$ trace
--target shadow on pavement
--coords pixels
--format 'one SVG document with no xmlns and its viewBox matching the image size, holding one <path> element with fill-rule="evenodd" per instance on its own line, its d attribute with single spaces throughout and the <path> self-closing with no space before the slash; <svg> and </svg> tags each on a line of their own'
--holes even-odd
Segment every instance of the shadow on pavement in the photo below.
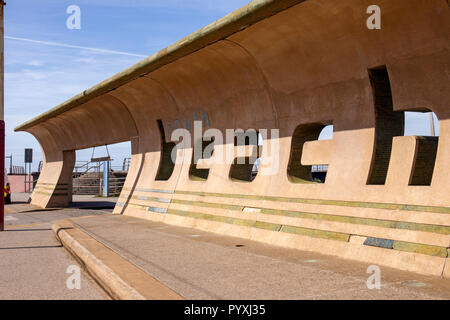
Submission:
<svg viewBox="0 0 450 320">
<path fill-rule="evenodd" d="M 51 246 L 35 246 L 17 247 L 12 247 L 0 248 L 0 250 L 8 250 L 25 249 L 41 249 L 56 248 L 60 248 L 63 246 L 61 245 L 53 245 Z"/>
<path fill-rule="evenodd" d="M 78 202 L 71 202 L 69 206 L 70 208 L 87 209 L 93 210 L 110 209 L 114 209 L 116 203 L 111 201 L 82 201 Z"/>
<path fill-rule="evenodd" d="M 2 232 L 14 232 L 31 231 L 52 231 L 52 229 L 50 228 L 46 229 L 7 229 Z"/>
</svg>

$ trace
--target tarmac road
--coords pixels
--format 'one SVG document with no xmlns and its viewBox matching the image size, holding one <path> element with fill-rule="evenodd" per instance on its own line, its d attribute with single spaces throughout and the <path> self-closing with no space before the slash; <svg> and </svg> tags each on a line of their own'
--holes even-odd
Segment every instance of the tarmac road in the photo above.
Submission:
<svg viewBox="0 0 450 320">
<path fill-rule="evenodd" d="M 5 218 L 5 231 L 0 232 L 0 299 L 17 299 L 21 300 L 38 299 L 73 299 L 77 300 L 86 299 L 110 299 L 100 287 L 85 273 L 81 269 L 80 289 L 68 289 L 66 282 L 72 274 L 65 273 L 70 266 L 78 266 L 78 264 L 57 241 L 51 229 L 52 222 L 64 218 L 106 213 L 105 211 L 91 210 L 67 209 L 63 210 L 17 213 L 6 213 Z"/>
</svg>

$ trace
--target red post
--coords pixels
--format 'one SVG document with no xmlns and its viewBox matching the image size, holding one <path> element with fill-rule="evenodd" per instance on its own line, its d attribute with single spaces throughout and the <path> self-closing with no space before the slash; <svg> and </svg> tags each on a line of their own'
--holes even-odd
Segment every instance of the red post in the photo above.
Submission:
<svg viewBox="0 0 450 320">
<path fill-rule="evenodd" d="M 4 197 L 5 175 L 5 122 L 2 120 L 0 120 L 0 180 L 2 184 L 2 193 L 0 199 L 0 231 L 4 231 Z"/>
</svg>

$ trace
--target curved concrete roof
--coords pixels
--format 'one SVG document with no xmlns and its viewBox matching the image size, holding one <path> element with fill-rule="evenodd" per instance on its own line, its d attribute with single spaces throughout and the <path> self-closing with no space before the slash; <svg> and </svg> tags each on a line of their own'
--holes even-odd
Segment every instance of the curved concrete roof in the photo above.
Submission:
<svg viewBox="0 0 450 320">
<path fill-rule="evenodd" d="M 82 92 L 57 106 L 26 122 L 15 128 L 15 131 L 23 131 L 51 118 L 82 104 L 119 87 L 139 77 L 149 73 L 180 58 L 181 58 L 244 29 L 257 22 L 273 15 L 306 0 L 254 0 L 245 6 L 206 26 L 194 33 L 165 48 L 132 66 L 120 72 L 108 79 Z"/>
<path fill-rule="evenodd" d="M 412 0 L 377 0 L 382 14 L 382 29 L 367 29 L 367 5 L 373 1 L 349 0 L 311 0 L 305 1 L 263 0 L 254 2 L 77 96 L 18 128 L 34 135 L 40 143 L 45 155 L 44 164 L 31 203 L 43 207 L 66 206 L 72 198 L 72 178 L 76 149 L 130 140 L 132 157 L 129 171 L 115 213 L 243 237 L 258 241 L 328 254 L 435 275 L 449 277 L 450 201 L 449 191 L 450 155 L 450 45 L 449 41 L 450 11 L 446 1 Z M 238 128 L 271 131 L 263 140 L 260 171 L 252 181 L 251 166 L 235 164 L 240 149 L 233 136 L 222 139 L 225 131 Z M 403 136 L 404 111 L 433 111 L 439 119 L 440 137 Z M 196 136 L 194 121 L 200 120 L 206 136 L 214 136 L 214 157 L 224 155 L 229 145 L 231 158 L 194 164 L 193 146 L 202 136 Z M 329 164 L 325 183 L 315 183 L 311 174 L 311 165 Z M 175 142 L 181 141 L 174 128 L 182 128 L 194 134 L 176 152 L 176 162 L 171 158 Z M 333 139 L 318 141 L 320 129 L 333 123 Z M 245 151 L 248 156 L 253 149 L 246 145 Z"/>
</svg>

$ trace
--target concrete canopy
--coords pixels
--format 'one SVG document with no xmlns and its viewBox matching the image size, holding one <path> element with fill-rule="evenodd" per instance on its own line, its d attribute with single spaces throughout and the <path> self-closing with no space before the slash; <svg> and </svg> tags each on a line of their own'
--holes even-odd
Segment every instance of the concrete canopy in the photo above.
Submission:
<svg viewBox="0 0 450 320">
<path fill-rule="evenodd" d="M 446 1 L 410 0 L 343 0 L 269 1 L 255 1 L 20 126 L 15 131 L 28 131 L 39 140 L 45 155 L 45 163 L 31 202 L 44 207 L 67 205 L 71 198 L 71 175 L 77 149 L 125 141 L 132 141 L 132 162 L 125 186 L 115 212 L 245 237 L 276 244 L 310 250 L 432 274 L 450 276 L 449 263 L 445 269 L 450 243 L 450 93 L 449 69 L 450 9 Z M 175 164 L 165 179 L 157 179 L 164 164 L 173 127 L 184 127 L 192 132 L 192 120 L 202 119 L 204 129 L 279 129 L 279 138 L 265 138 L 262 148 L 269 148 L 274 139 L 280 151 L 267 155 L 279 166 L 273 175 L 259 175 L 250 183 L 229 178 L 233 164 L 211 164 L 206 179 L 192 179 L 190 164 Z M 433 111 L 439 119 L 440 137 L 403 136 L 403 111 Z M 381 8 L 382 27 L 379 31 L 366 28 L 367 7 L 374 4 Z M 329 164 L 325 184 L 310 181 L 310 165 Z M 321 129 L 330 123 L 334 126 L 333 140 L 316 141 Z M 192 159 L 192 149 L 178 151 L 181 158 Z"/>
</svg>

